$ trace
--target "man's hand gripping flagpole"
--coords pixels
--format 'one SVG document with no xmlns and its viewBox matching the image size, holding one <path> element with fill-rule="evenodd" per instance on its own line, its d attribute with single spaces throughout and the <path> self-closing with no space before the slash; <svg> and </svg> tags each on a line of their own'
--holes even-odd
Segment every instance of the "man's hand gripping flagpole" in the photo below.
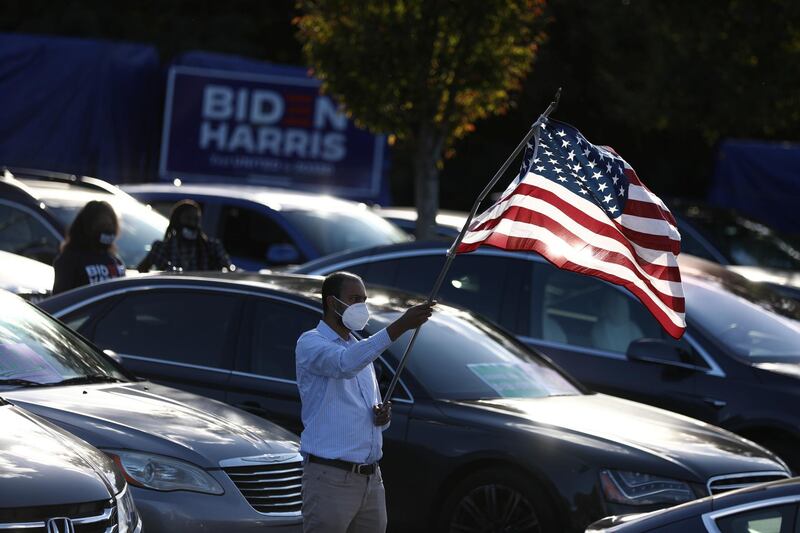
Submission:
<svg viewBox="0 0 800 533">
<path fill-rule="evenodd" d="M 526 146 L 530 139 L 534 137 L 534 158 L 538 151 L 540 126 L 556 108 L 559 102 L 561 91 L 560 87 L 553 100 L 547 108 L 532 125 L 527 133 L 521 141 L 498 170 L 492 179 L 477 198 L 457 238 L 447 252 L 446 261 L 435 282 L 427 301 L 429 305 L 433 303 L 456 255 L 456 250 L 463 239 L 482 202 L 505 173 L 510 165 L 517 156 Z M 412 350 L 420 330 L 421 326 L 415 329 L 383 398 L 382 405 L 386 404 L 391 398 L 402 371 Z"/>
</svg>

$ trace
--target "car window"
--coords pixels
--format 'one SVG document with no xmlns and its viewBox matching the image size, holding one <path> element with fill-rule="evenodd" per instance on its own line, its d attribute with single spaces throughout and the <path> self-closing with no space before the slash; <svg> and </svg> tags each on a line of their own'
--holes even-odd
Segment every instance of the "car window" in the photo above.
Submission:
<svg viewBox="0 0 800 533">
<path fill-rule="evenodd" d="M 30 257 L 51 264 L 57 253 L 59 246 L 59 241 L 42 221 L 25 211 L 9 205 L 0 203 L 0 250 Z"/>
<path fill-rule="evenodd" d="M 795 523 L 797 512 L 797 505 L 792 504 L 745 511 L 715 520 L 721 533 L 796 533 Z"/>
<path fill-rule="evenodd" d="M 67 379 L 89 375 L 104 375 L 123 380 L 127 379 L 108 359 L 78 337 L 71 331 L 23 300 L 4 291 L 0 291 L 0 307 L 3 311 L 0 315 L 0 380 L 25 380 L 37 383 L 54 383 Z"/>
<path fill-rule="evenodd" d="M 135 268 L 142 260 L 151 248 L 152 243 L 163 238 L 169 221 L 157 212 L 138 202 L 110 195 L 97 195 L 94 199 L 107 201 L 112 205 L 118 217 L 120 225 L 119 235 L 115 243 L 118 253 L 125 264 L 130 268 Z M 83 201 L 47 199 L 47 208 L 66 229 L 85 205 Z"/>
<path fill-rule="evenodd" d="M 560 395 L 575 395 L 581 393 L 568 379 L 517 341 L 469 314 L 454 308 L 442 306 L 420 331 L 412 353 L 407 360 L 409 373 L 436 399 L 467 400 L 509 398 L 536 398 Z M 398 313 L 378 314 L 369 321 L 368 332 L 375 333 L 399 317 Z M 411 337 L 411 332 L 406 332 L 387 349 L 395 362 L 400 359 Z"/>
<path fill-rule="evenodd" d="M 680 247 L 681 254 L 683 253 L 696 256 L 711 261 L 716 262 L 719 260 L 708 250 L 707 246 L 697 239 L 694 231 L 679 223 L 679 230 L 681 238 Z"/>
<path fill-rule="evenodd" d="M 292 210 L 281 212 L 286 219 L 312 246 L 322 256 L 357 248 L 364 248 L 410 241 L 410 236 L 389 222 L 368 210 L 355 208 L 350 210 Z"/>
<path fill-rule="evenodd" d="M 270 245 L 277 244 L 296 244 L 286 231 L 274 220 L 265 215 L 244 207 L 224 205 L 221 212 L 219 234 L 228 253 L 232 256 L 241 257 L 261 262 L 267 262 L 267 252 Z M 307 260 L 301 257 L 300 262 Z M 302 251 L 298 248 L 298 254 Z"/>
<path fill-rule="evenodd" d="M 97 345 L 124 355 L 142 356 L 189 364 L 228 369 L 233 358 L 233 348 L 229 344 L 229 332 L 234 323 L 238 300 L 235 296 L 217 293 L 162 290 L 127 295 L 105 315 L 97 321 L 93 339 Z"/>
<path fill-rule="evenodd" d="M 683 284 L 689 316 L 716 341 L 738 356 L 745 357 L 756 362 L 784 362 L 795 363 L 800 362 L 800 325 L 797 320 L 788 319 L 769 309 L 727 290 L 713 281 L 697 281 Z"/>
<path fill-rule="evenodd" d="M 250 372 L 265 376 L 291 380 L 296 380 L 295 365 L 295 348 L 297 340 L 302 333 L 316 327 L 322 316 L 319 312 L 283 302 L 261 299 L 255 303 L 254 310 L 253 332 L 249 347 L 250 359 Z"/>
<path fill-rule="evenodd" d="M 567 344 L 622 354 L 626 353 L 631 342 L 643 338 L 671 339 L 646 308 L 637 300 L 624 291 L 595 278 L 561 270 L 549 264 L 537 264 L 534 270 L 534 281 L 537 286 L 536 293 L 531 301 L 533 308 L 531 314 L 531 336 L 552 342 Z M 695 355 L 692 346 L 684 339 L 677 341 L 691 363 L 705 366 L 701 358 Z"/>
<path fill-rule="evenodd" d="M 529 261 L 478 255 L 462 255 L 453 262 L 437 297 L 440 301 L 464 307 L 481 314 L 519 334 L 527 334 L 528 309 L 519 303 L 529 301 L 531 290 Z M 402 257 L 353 266 L 345 269 L 361 276 L 368 282 L 394 287 L 428 296 L 445 261 L 445 254 L 410 257 Z"/>
</svg>

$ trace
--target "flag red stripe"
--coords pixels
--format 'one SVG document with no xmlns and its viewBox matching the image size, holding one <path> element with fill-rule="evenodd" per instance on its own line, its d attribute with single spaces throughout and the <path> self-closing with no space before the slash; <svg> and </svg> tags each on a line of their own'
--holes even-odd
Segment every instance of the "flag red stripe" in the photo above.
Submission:
<svg viewBox="0 0 800 533">
<path fill-rule="evenodd" d="M 640 232 L 627 227 L 619 223 L 615 222 L 615 224 L 623 235 L 640 246 L 652 249 L 669 251 L 674 254 L 678 254 L 680 250 L 680 241 L 673 240 L 668 237 Z"/>
<path fill-rule="evenodd" d="M 684 305 L 684 299 L 664 292 L 653 285 L 652 280 L 637 270 L 631 259 L 623 254 L 597 247 L 576 236 L 557 222 L 543 215 L 535 213 L 537 220 L 521 220 L 516 217 L 512 220 L 529 223 L 547 229 L 569 244 L 574 249 L 584 248 L 590 250 L 594 256 L 601 257 L 602 261 L 619 265 L 629 270 L 647 286 L 659 300 L 669 307 L 683 313 Z M 493 239 L 503 238 L 506 244 L 500 247 L 513 250 L 527 250 L 534 249 L 539 239 L 511 236 L 500 232 L 496 232 L 489 235 L 485 240 L 474 243 L 461 244 L 458 249 L 459 253 L 471 251 Z M 677 268 L 661 267 L 661 271 L 656 274 L 667 276 L 667 280 L 656 275 L 652 277 L 666 281 L 680 281 L 680 276 Z M 581 266 L 585 269 L 590 268 Z"/>
<path fill-rule="evenodd" d="M 625 204 L 625 207 L 623 213 L 641 217 L 657 219 L 664 219 L 674 226 L 678 226 L 674 218 L 670 212 L 663 209 L 657 204 L 638 200 L 628 199 Z"/>
<path fill-rule="evenodd" d="M 537 252 L 557 267 L 579 273 L 594 276 L 609 282 L 625 287 L 640 300 L 655 317 L 668 333 L 675 338 L 680 338 L 683 332 L 683 328 L 676 326 L 668 315 L 653 301 L 651 296 L 629 281 L 600 270 L 588 268 L 563 259 L 560 261 L 548 256 L 549 247 L 542 241 L 512 237 L 502 234 L 494 233 L 481 243 L 460 246 L 458 252 L 464 252 L 471 251 L 483 244 L 507 250 L 523 250 Z M 523 243 L 524 247 L 516 247 Z"/>
</svg>

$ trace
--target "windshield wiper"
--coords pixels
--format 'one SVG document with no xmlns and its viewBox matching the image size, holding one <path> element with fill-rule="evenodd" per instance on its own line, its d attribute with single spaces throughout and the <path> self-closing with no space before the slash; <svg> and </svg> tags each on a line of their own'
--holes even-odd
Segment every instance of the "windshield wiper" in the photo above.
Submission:
<svg viewBox="0 0 800 533">
<path fill-rule="evenodd" d="M 26 387 L 46 386 L 51 384 L 47 383 L 42 383 L 24 379 L 16 378 L 9 378 L 7 379 L 0 379 L 0 386 L 7 385 L 16 385 Z"/>
<path fill-rule="evenodd" d="M 46 384 L 50 386 L 57 386 L 77 384 L 109 383 L 113 383 L 124 382 L 124 380 L 114 377 L 102 374 L 94 374 L 90 375 L 86 375 L 69 378 L 58 382 Z"/>
</svg>

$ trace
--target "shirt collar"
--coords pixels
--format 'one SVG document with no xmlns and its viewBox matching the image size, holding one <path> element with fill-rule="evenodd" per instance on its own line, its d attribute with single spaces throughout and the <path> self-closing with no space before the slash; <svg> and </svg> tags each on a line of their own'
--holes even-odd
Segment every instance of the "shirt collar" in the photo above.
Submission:
<svg viewBox="0 0 800 533">
<path fill-rule="evenodd" d="M 332 341 L 337 340 L 344 341 L 337 332 L 332 329 L 324 320 L 320 320 L 317 327 L 317 331 L 325 338 Z M 349 336 L 352 337 L 352 335 Z"/>
</svg>

